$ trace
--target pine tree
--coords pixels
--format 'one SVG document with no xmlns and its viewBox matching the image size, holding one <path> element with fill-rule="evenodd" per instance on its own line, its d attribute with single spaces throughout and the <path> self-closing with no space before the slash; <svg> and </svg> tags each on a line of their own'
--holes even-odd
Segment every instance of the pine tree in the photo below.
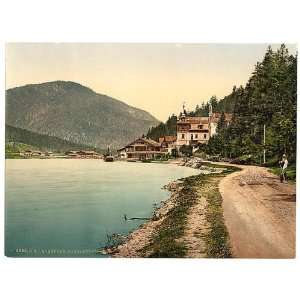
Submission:
<svg viewBox="0 0 300 300">
<path fill-rule="evenodd" d="M 218 134 L 223 133 L 223 132 L 226 128 L 226 121 L 225 114 L 226 113 L 222 112 L 219 120 L 217 126 L 217 132 Z"/>
</svg>

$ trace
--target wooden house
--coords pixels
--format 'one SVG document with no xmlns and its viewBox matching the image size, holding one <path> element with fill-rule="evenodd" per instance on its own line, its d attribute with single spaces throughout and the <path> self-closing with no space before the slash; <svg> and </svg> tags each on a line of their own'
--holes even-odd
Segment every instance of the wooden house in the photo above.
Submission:
<svg viewBox="0 0 300 300">
<path fill-rule="evenodd" d="M 95 151 L 79 150 L 80 151 L 71 150 L 64 153 L 71 158 L 100 158 L 101 156 Z"/>
<path fill-rule="evenodd" d="M 135 140 L 117 151 L 119 156 L 122 158 L 139 160 L 152 159 L 160 156 L 165 154 L 161 150 L 161 144 L 149 138 L 142 137 Z"/>
<path fill-rule="evenodd" d="M 95 151 L 93 151 L 81 150 L 76 153 L 82 158 L 98 158 L 100 157 L 98 153 Z"/>
<path fill-rule="evenodd" d="M 23 154 L 22 156 L 27 157 L 25 158 L 32 157 L 33 151 L 29 150 L 26 150 Z"/>
<path fill-rule="evenodd" d="M 174 149 L 177 138 L 176 136 L 164 136 L 159 138 L 159 142 L 161 147 L 161 151 L 166 152 L 170 154 L 172 153 L 172 149 Z"/>
</svg>

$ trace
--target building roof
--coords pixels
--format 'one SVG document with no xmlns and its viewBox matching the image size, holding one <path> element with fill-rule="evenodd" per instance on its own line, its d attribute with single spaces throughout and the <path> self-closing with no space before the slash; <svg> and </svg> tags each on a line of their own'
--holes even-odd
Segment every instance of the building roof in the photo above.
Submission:
<svg viewBox="0 0 300 300">
<path fill-rule="evenodd" d="M 122 148 L 117 150 L 117 151 L 121 151 L 127 147 L 131 145 L 140 140 L 144 141 L 146 143 L 156 147 L 160 147 L 160 143 L 157 142 L 149 138 L 143 137 L 139 138 L 138 138 L 125 146 L 125 147 Z"/>
<path fill-rule="evenodd" d="M 181 117 L 177 122 L 177 124 L 208 124 L 209 122 L 209 117 Z M 212 123 L 216 123 L 218 122 L 220 118 L 222 113 L 218 112 L 216 112 L 212 114 L 211 121 Z M 229 122 L 232 120 L 232 113 L 224 113 L 225 115 L 225 119 L 228 123 Z"/>
<path fill-rule="evenodd" d="M 169 143 L 176 141 L 176 136 L 163 136 L 159 138 L 159 143 L 166 142 L 171 142 Z"/>
<path fill-rule="evenodd" d="M 190 129 L 189 132 L 194 133 L 208 133 L 209 131 L 209 129 Z"/>
<path fill-rule="evenodd" d="M 180 118 L 177 122 L 177 124 L 207 124 L 209 121 L 209 117 L 184 117 Z"/>
<path fill-rule="evenodd" d="M 150 151 L 130 151 L 126 152 L 129 154 L 159 154 L 162 152 L 160 151 L 154 151 L 148 150 Z"/>
<path fill-rule="evenodd" d="M 82 151 L 78 151 L 78 153 L 89 154 L 97 154 L 97 152 L 96 151 L 84 150 L 80 150 Z"/>
<path fill-rule="evenodd" d="M 160 145 L 161 144 L 149 138 L 140 138 L 143 140 L 147 143 L 151 144 L 151 145 L 159 147 Z"/>
</svg>

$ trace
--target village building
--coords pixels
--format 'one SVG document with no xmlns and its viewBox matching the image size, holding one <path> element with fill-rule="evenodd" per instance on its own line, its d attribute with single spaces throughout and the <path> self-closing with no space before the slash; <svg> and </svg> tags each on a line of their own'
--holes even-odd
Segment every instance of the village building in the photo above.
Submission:
<svg viewBox="0 0 300 300">
<path fill-rule="evenodd" d="M 176 143 L 177 137 L 175 136 L 163 136 L 159 138 L 159 142 L 161 147 L 161 151 L 164 152 L 171 154 L 172 154 L 172 150 L 176 148 Z"/>
<path fill-rule="evenodd" d="M 210 105 L 209 113 L 209 117 L 194 117 L 186 116 L 186 113 L 184 113 L 178 118 L 177 125 L 177 139 L 176 146 L 180 147 L 184 145 L 190 145 L 194 147 L 200 144 L 206 144 L 212 136 L 216 134 L 217 125 L 221 117 L 221 113 L 212 113 L 212 108 Z M 227 125 L 231 122 L 232 114 L 228 113 L 225 113 L 225 121 Z"/>
<path fill-rule="evenodd" d="M 52 156 L 53 153 L 51 152 L 44 152 L 37 150 L 25 150 L 25 152 L 20 152 L 20 156 L 26 158 L 44 158 Z"/>
<path fill-rule="evenodd" d="M 31 150 L 26 150 L 25 152 L 20 154 L 22 156 L 26 157 L 27 158 L 32 157 L 33 151 Z"/>
<path fill-rule="evenodd" d="M 66 152 L 65 151 L 65 156 L 66 155 L 70 158 L 101 158 L 101 156 L 95 151 L 79 150 L 80 151 L 75 150 L 71 150 Z"/>
<path fill-rule="evenodd" d="M 33 151 L 32 153 L 32 157 L 41 157 L 46 155 L 42 152 L 40 151 Z"/>
<path fill-rule="evenodd" d="M 66 157 L 73 158 L 80 158 L 80 157 L 77 152 L 79 151 L 72 150 L 68 150 L 70 151 L 66 151 L 65 154 L 66 155 L 68 156 Z"/>
<path fill-rule="evenodd" d="M 119 156 L 124 159 L 132 159 L 141 160 L 152 159 L 159 156 L 164 155 L 164 154 L 161 150 L 161 144 L 149 138 L 143 137 L 142 137 L 135 140 L 124 147 L 118 150 L 117 151 Z"/>
<path fill-rule="evenodd" d="M 77 151 L 69 151 L 65 153 L 68 159 L 69 158 L 80 158 L 79 153 L 78 155 Z"/>
<path fill-rule="evenodd" d="M 207 143 L 209 139 L 210 135 L 209 121 L 209 117 L 189 117 L 183 116 L 178 119 L 177 124 L 177 139 L 176 146 L 190 145 L 194 146 L 200 143 Z"/>
<path fill-rule="evenodd" d="M 184 145 L 190 145 L 196 150 L 199 144 L 206 144 L 212 136 L 216 134 L 217 126 L 222 114 L 217 112 L 213 113 L 212 111 L 211 105 L 209 111 L 209 116 L 205 117 L 194 117 L 188 116 L 185 110 L 183 114 L 181 114 L 177 121 L 177 136 L 164 136 L 160 137 L 158 142 L 146 137 L 142 137 L 135 140 L 121 149 L 117 150 L 118 155 L 121 159 L 138 160 L 144 160 L 162 156 L 168 154 L 173 154 L 173 150 L 180 150 L 180 147 Z M 225 113 L 225 122 L 227 126 L 230 123 L 233 115 L 229 113 Z"/>
<path fill-rule="evenodd" d="M 81 150 L 76 153 L 82 158 L 100 158 L 100 155 L 95 151 L 91 151 Z"/>
</svg>

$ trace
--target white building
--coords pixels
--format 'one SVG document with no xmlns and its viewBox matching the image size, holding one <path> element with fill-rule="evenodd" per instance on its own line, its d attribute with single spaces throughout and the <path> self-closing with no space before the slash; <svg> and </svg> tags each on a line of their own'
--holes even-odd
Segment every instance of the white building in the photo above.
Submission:
<svg viewBox="0 0 300 300">
<path fill-rule="evenodd" d="M 209 116 L 207 117 L 188 117 L 185 113 L 178 119 L 177 124 L 177 140 L 176 144 L 178 148 L 183 145 L 190 145 L 195 146 L 199 144 L 207 143 L 212 136 L 216 134 L 217 125 L 221 116 L 221 113 L 212 113 L 212 108 L 210 105 Z M 230 123 L 232 116 L 233 115 L 229 113 L 225 113 L 225 122 Z"/>
</svg>

